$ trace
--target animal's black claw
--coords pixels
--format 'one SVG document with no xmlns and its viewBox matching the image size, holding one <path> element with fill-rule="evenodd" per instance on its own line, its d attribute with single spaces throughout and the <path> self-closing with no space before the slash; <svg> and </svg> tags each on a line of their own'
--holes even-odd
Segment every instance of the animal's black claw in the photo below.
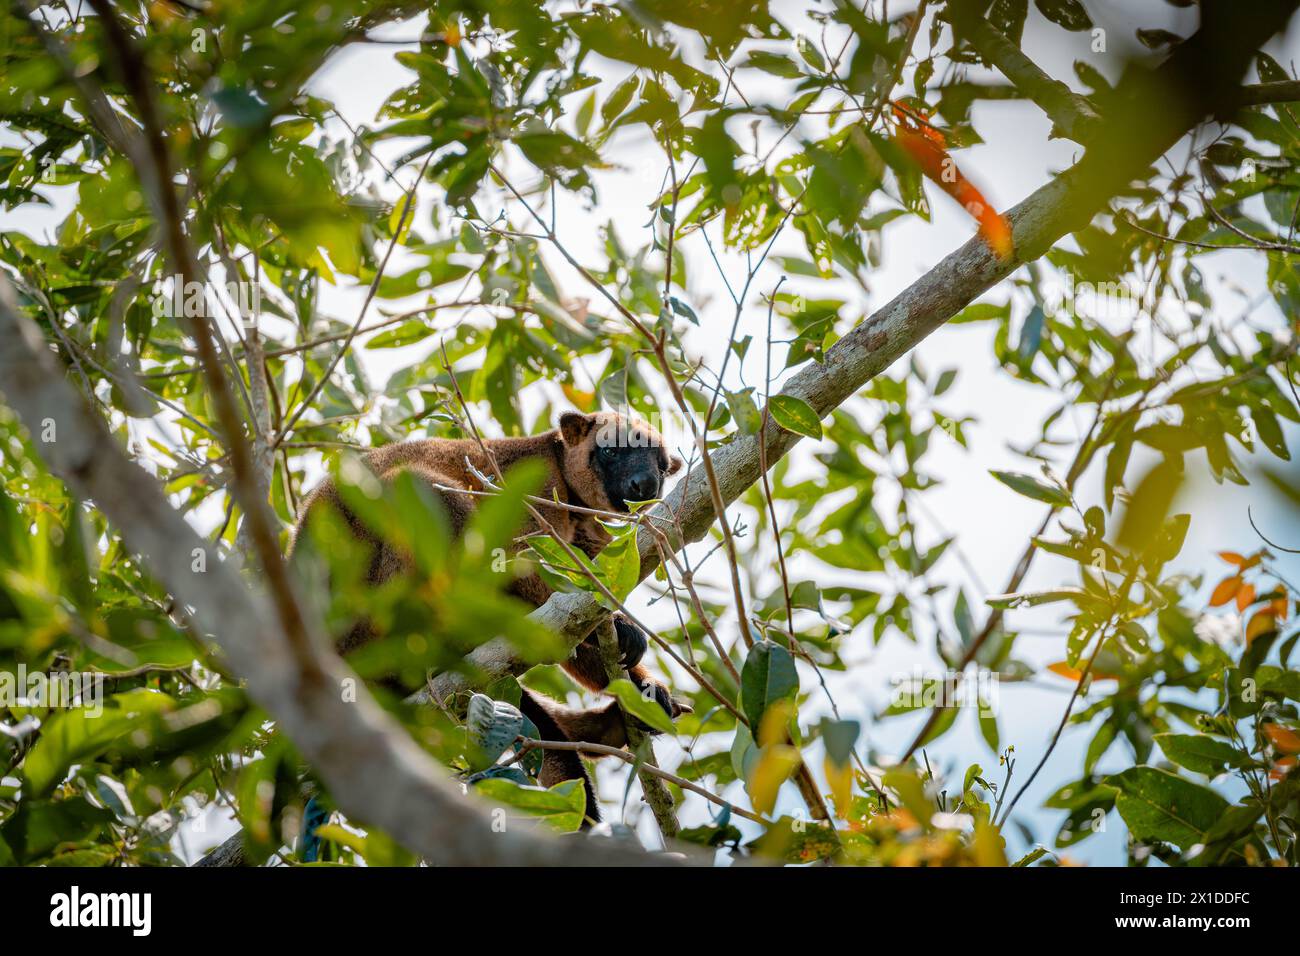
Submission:
<svg viewBox="0 0 1300 956">
<path fill-rule="evenodd" d="M 621 615 L 615 615 L 613 621 L 617 636 L 621 658 L 621 662 L 624 668 L 631 669 L 639 663 L 648 647 L 648 639 L 646 634 L 637 626 Z"/>
</svg>

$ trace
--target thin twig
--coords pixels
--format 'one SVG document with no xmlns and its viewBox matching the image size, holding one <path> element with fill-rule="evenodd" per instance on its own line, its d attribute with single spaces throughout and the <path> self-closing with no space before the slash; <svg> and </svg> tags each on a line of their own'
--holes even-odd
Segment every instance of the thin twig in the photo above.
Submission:
<svg viewBox="0 0 1300 956">
<path fill-rule="evenodd" d="M 605 745 L 584 742 L 550 741 L 520 737 L 521 753 L 515 759 L 533 749 L 545 749 L 569 751 L 614 757 L 630 764 L 637 764 L 637 758 L 627 751 Z M 723 807 L 744 818 L 768 826 L 770 822 L 759 815 L 743 808 L 696 784 L 653 765 L 642 764 L 643 769 L 653 776 L 703 797 L 716 805 Z"/>
</svg>

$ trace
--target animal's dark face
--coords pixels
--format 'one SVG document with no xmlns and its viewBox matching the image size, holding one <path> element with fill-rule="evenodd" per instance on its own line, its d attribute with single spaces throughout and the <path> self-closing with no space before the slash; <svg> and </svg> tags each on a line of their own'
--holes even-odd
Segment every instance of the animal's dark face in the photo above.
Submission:
<svg viewBox="0 0 1300 956">
<path fill-rule="evenodd" d="M 661 446 L 638 447 L 614 442 L 602 444 L 597 440 L 592 455 L 592 468 L 601 478 L 606 497 L 617 511 L 628 511 L 628 503 L 656 499 L 661 496 L 664 480 L 669 471 L 669 456 Z"/>
<path fill-rule="evenodd" d="M 680 458 L 668 452 L 663 437 L 646 423 L 611 412 L 584 414 L 566 411 L 560 418 L 560 434 L 565 447 L 566 479 L 575 492 L 591 506 L 626 512 L 630 503 L 660 498 L 663 492 L 665 478 L 677 472 L 683 464 Z"/>
</svg>

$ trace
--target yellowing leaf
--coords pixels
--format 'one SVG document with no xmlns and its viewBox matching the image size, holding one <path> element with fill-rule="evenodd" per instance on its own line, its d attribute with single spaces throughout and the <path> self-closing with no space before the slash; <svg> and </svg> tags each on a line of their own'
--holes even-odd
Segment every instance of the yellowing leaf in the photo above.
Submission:
<svg viewBox="0 0 1300 956">
<path fill-rule="evenodd" d="M 1271 632 L 1277 629 L 1277 620 L 1271 608 L 1267 608 L 1254 614 L 1247 625 L 1245 638 L 1248 645 L 1260 636 Z"/>
<path fill-rule="evenodd" d="M 850 764 L 838 765 L 829 756 L 824 760 L 823 768 L 835 806 L 837 816 L 842 819 L 846 819 L 852 799 L 853 772 Z"/>
<path fill-rule="evenodd" d="M 800 762 L 798 751 L 794 747 L 786 745 L 777 745 L 764 750 L 750 777 L 749 790 L 754 809 L 761 814 L 770 813 L 774 807 L 777 794 L 780 788 Z"/>
<path fill-rule="evenodd" d="M 915 772 L 902 768 L 898 768 L 886 772 L 883 781 L 886 787 L 893 790 L 898 799 L 911 813 L 922 827 L 928 828 L 935 809 L 933 802 L 926 792 L 924 783 Z"/>
<path fill-rule="evenodd" d="M 757 739 L 760 746 L 767 746 L 785 743 L 787 738 L 786 728 L 793 713 L 793 703 L 786 698 L 772 702 L 764 711 L 761 720 Z"/>
<path fill-rule="evenodd" d="M 817 440 L 822 439 L 822 430 L 819 417 L 813 408 L 806 402 L 796 397 L 782 394 L 772 395 L 768 403 L 768 409 L 772 418 L 785 430 Z"/>
<path fill-rule="evenodd" d="M 996 827 L 983 820 L 978 820 L 975 824 L 973 849 L 977 865 L 983 867 L 1004 867 L 1008 865 L 1005 853 L 1005 840 L 1001 835 Z"/>
</svg>

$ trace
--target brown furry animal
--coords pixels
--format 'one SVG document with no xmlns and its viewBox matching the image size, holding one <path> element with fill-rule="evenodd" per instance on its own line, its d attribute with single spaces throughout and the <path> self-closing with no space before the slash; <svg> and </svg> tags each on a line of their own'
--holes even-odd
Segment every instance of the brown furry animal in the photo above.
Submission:
<svg viewBox="0 0 1300 956">
<path fill-rule="evenodd" d="M 682 460 L 667 453 L 662 437 L 648 425 L 613 413 L 584 414 L 569 412 L 561 415 L 559 429 L 529 437 L 485 440 L 503 473 L 523 458 L 539 460 L 548 466 L 547 480 L 536 496 L 601 511 L 627 512 L 627 503 L 661 497 L 664 479 L 680 470 Z M 477 496 L 446 491 L 438 487 L 482 491 L 482 484 L 466 464 L 466 458 L 480 474 L 491 477 L 494 469 L 476 440 L 430 439 L 393 444 L 370 451 L 364 460 L 381 480 L 390 481 L 402 472 L 427 482 L 446 510 L 454 536 L 460 535 L 476 507 Z M 543 738 L 598 743 L 617 747 L 626 745 L 626 729 L 616 702 L 587 710 L 573 710 L 524 688 L 521 710 L 537 727 Z M 410 569 L 410 558 L 376 537 L 342 502 L 332 481 L 326 481 L 306 497 L 295 533 L 295 541 L 310 518 L 320 507 L 335 507 L 357 537 L 373 546 L 368 582 L 377 585 Z M 632 680 L 674 717 L 690 709 L 673 698 L 639 663 L 647 647 L 646 634 L 619 614 L 614 619 L 624 663 Z M 564 540 L 594 558 L 611 538 L 595 517 L 558 507 L 538 506 L 539 511 Z M 585 779 L 587 790 L 587 815 L 594 821 L 601 819 L 592 784 L 577 753 L 547 750 L 539 782 L 548 787 L 566 779 Z M 578 646 L 564 668 L 590 690 L 603 690 L 608 682 L 594 634 Z M 539 607 L 553 592 L 537 574 L 516 579 L 510 591 Z M 377 636 L 369 622 L 361 621 L 339 640 L 339 653 L 346 653 Z M 540 530 L 530 518 L 518 537 Z"/>
</svg>

